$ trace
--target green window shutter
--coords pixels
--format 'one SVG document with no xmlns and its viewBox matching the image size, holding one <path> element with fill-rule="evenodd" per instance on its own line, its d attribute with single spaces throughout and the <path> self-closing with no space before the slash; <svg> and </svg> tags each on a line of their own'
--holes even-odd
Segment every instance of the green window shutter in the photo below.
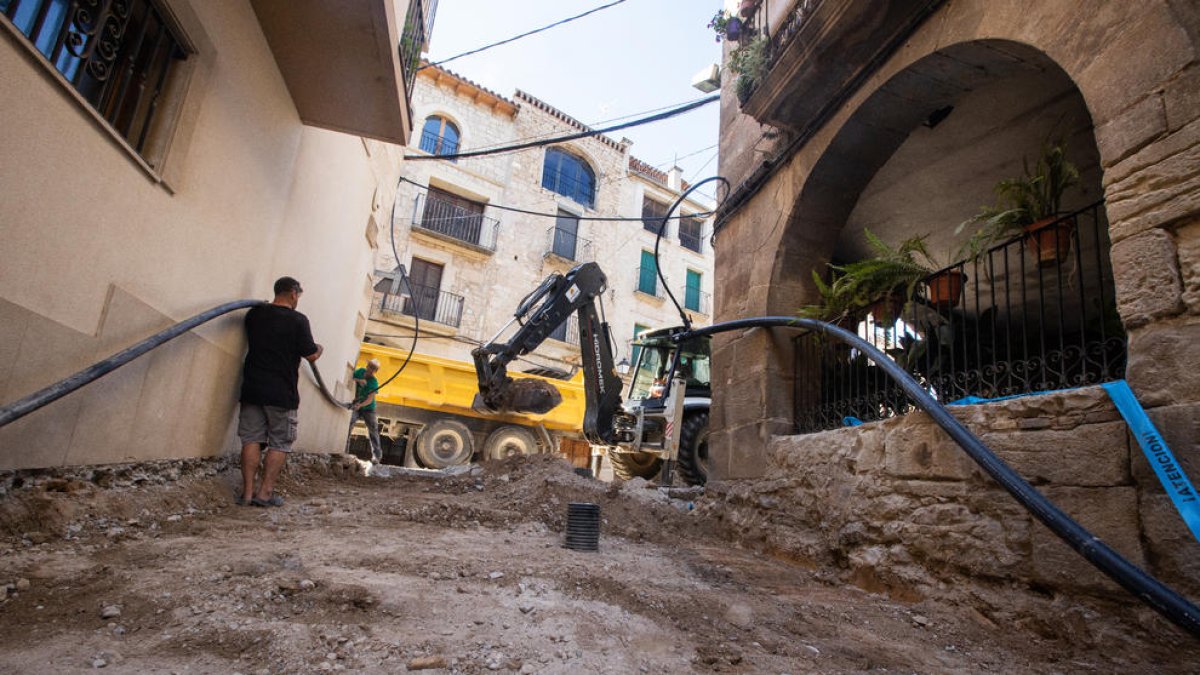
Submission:
<svg viewBox="0 0 1200 675">
<path fill-rule="evenodd" d="M 643 250 L 641 256 L 641 263 L 638 278 L 638 290 L 644 293 L 657 296 L 657 270 L 655 260 L 652 252 Z"/>
<path fill-rule="evenodd" d="M 686 274 L 685 297 L 685 307 L 690 310 L 695 311 L 700 311 L 700 291 L 702 274 L 689 269 Z"/>
</svg>

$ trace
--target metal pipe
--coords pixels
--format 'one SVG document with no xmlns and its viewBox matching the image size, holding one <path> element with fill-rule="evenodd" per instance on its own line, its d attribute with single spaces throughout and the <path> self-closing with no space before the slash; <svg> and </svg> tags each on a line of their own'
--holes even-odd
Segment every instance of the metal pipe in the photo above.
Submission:
<svg viewBox="0 0 1200 675">
<path fill-rule="evenodd" d="M 812 330 L 837 339 L 861 351 L 898 384 L 917 406 L 926 412 L 986 472 L 1003 487 L 1026 509 L 1096 568 L 1169 620 L 1195 637 L 1200 637 L 1200 609 L 1180 594 L 1126 559 L 1074 520 L 1035 489 L 993 452 L 942 405 L 924 390 L 920 384 L 891 359 L 854 333 L 818 320 L 794 317 L 769 316 L 729 321 L 675 334 L 671 339 L 680 342 L 697 337 L 743 329 L 781 327 Z"/>
</svg>

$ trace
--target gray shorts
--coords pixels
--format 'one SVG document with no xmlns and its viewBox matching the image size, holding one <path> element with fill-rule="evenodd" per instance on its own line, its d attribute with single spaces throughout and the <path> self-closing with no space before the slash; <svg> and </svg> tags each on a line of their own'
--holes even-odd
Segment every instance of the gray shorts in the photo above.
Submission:
<svg viewBox="0 0 1200 675">
<path fill-rule="evenodd" d="M 296 440 L 298 425 L 298 410 L 278 407 L 241 403 L 238 427 L 238 435 L 243 444 L 250 443 L 262 443 L 268 448 L 284 452 L 291 452 L 291 444 Z"/>
</svg>

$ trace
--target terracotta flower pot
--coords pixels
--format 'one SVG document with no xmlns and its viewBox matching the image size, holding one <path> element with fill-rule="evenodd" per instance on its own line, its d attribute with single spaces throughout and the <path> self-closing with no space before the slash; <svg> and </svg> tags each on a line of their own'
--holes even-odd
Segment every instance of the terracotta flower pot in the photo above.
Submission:
<svg viewBox="0 0 1200 675">
<path fill-rule="evenodd" d="M 943 309 L 957 306 L 960 302 L 967 277 L 961 270 L 948 270 L 930 278 L 927 283 L 930 302 L 939 309 Z"/>
<path fill-rule="evenodd" d="M 1051 266 L 1065 261 L 1070 252 L 1074 224 L 1074 220 L 1066 220 L 1050 226 L 1059 217 L 1051 216 L 1025 226 L 1024 230 L 1029 236 L 1029 245 L 1038 260 L 1039 266 Z"/>
<path fill-rule="evenodd" d="M 748 18 L 753 14 L 756 9 L 758 4 L 758 0 L 741 0 L 739 7 L 739 14 L 744 18 Z"/>
</svg>

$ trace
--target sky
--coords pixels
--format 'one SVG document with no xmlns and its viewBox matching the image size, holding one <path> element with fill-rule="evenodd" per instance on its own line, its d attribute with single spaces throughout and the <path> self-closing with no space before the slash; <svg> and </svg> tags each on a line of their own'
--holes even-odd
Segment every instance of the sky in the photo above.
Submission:
<svg viewBox="0 0 1200 675">
<path fill-rule="evenodd" d="M 720 47 L 706 23 L 722 4 L 721 0 L 627 0 L 621 4 L 520 40 L 446 63 L 444 67 L 509 98 L 519 88 L 593 127 L 604 121 L 683 103 L 707 96 L 689 85 L 695 73 L 721 59 Z M 439 0 L 427 59 L 435 62 L 607 4 L 610 0 Z M 691 182 L 716 174 L 719 104 L 714 103 L 683 115 L 610 134 L 617 139 L 625 136 L 634 141 L 631 152 L 636 157 L 665 171 L 677 162 Z"/>
</svg>

